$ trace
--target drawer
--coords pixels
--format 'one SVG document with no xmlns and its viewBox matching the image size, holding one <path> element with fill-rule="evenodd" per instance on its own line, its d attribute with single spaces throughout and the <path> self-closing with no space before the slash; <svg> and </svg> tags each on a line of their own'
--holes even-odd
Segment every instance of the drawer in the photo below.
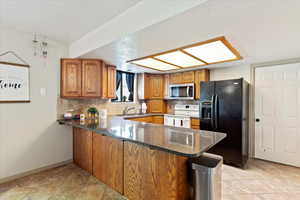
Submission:
<svg viewBox="0 0 300 200">
<path fill-rule="evenodd" d="M 152 116 L 147 116 L 149 117 L 143 117 L 129 118 L 129 120 L 143 122 L 151 123 L 152 121 Z"/>
<path fill-rule="evenodd" d="M 200 126 L 200 119 L 192 118 L 191 121 L 191 125 L 194 126 Z"/>
<path fill-rule="evenodd" d="M 153 118 L 152 123 L 159 124 L 164 124 L 164 117 L 162 116 L 154 116 L 153 115 L 152 120 Z"/>
<path fill-rule="evenodd" d="M 192 129 L 200 130 L 200 126 L 191 126 Z"/>
</svg>

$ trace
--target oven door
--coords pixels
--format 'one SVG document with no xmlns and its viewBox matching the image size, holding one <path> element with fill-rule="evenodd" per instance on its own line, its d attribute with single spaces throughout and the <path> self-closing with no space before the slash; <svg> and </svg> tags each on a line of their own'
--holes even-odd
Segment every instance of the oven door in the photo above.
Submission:
<svg viewBox="0 0 300 200">
<path fill-rule="evenodd" d="M 170 85 L 169 88 L 169 98 L 172 99 L 194 99 L 194 84 L 179 84 L 177 85 Z"/>
</svg>

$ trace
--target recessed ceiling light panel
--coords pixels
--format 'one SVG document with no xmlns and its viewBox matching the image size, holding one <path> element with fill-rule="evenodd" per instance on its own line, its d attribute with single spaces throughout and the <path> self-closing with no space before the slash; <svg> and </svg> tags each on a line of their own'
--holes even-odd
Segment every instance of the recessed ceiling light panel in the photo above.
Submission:
<svg viewBox="0 0 300 200">
<path fill-rule="evenodd" d="M 176 51 L 168 53 L 167 53 L 157 56 L 154 57 L 158 59 L 181 67 L 188 67 L 204 65 L 206 63 L 201 62 L 201 61 L 194 58 L 188 55 L 187 54 L 180 51 Z"/>
<path fill-rule="evenodd" d="M 242 59 L 242 57 L 236 49 L 228 42 L 224 36 L 222 36 L 205 41 L 186 46 L 158 54 L 150 55 L 146 57 L 129 61 L 127 62 L 141 66 L 146 67 L 157 70 L 164 71 L 180 69 L 190 67 L 194 67 L 213 64 L 234 61 Z"/>
<path fill-rule="evenodd" d="M 131 61 L 131 63 L 145 67 L 146 67 L 158 70 L 165 71 L 169 70 L 180 69 L 177 67 L 172 65 L 156 60 L 152 58 L 147 58 L 139 60 Z"/>
<path fill-rule="evenodd" d="M 183 50 L 196 57 L 208 63 L 213 63 L 237 59 L 237 56 L 221 41 L 216 41 L 214 42 L 213 42 L 205 44 L 198 46 L 188 48 L 184 49 Z"/>
</svg>

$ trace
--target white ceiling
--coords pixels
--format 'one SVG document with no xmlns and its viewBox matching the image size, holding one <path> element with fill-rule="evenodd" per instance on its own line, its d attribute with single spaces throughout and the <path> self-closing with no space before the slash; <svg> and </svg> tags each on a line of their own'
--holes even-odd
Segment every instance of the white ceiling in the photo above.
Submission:
<svg viewBox="0 0 300 200">
<path fill-rule="evenodd" d="M 95 29 L 136 4 L 142 0 L 61 0 L 0 0 L 0 21 L 2 26 L 5 26 L 28 32 L 34 32 L 65 43 L 70 43 L 80 38 L 87 33 Z"/>
<path fill-rule="evenodd" d="M 300 27 L 299 23 L 300 15 L 300 0 L 294 0 L 183 0 L 113 0 L 107 1 L 101 0 L 0 0 L 0 25 L 9 27 L 28 32 L 33 32 L 70 44 L 70 48 L 79 45 L 85 51 L 77 51 L 75 56 L 100 58 L 111 64 L 117 65 L 120 69 L 138 72 L 151 70 L 126 63 L 126 61 L 180 47 L 197 42 L 204 41 L 215 37 L 224 36 L 236 47 L 244 58 L 240 61 L 208 66 L 212 67 L 221 67 L 238 65 L 300 57 Z M 97 36 L 90 40 L 93 34 L 97 32 Z"/>
<path fill-rule="evenodd" d="M 128 35 L 160 22 L 184 12 L 190 9 L 207 1 L 208 0 L 183 0 L 143 0 L 138 3 L 112 19 L 106 23 L 92 31 L 86 34 L 81 38 L 71 44 L 69 49 L 70 57 L 77 57 L 101 47 Z"/>
<path fill-rule="evenodd" d="M 120 69 L 138 72 L 145 71 L 145 69 L 131 64 L 127 64 L 126 61 L 137 58 L 157 53 L 220 36 L 225 36 L 241 54 L 245 58 L 241 61 L 233 62 L 224 64 L 212 65 L 209 67 L 222 67 L 271 61 L 291 58 L 300 57 L 300 25 L 299 21 L 300 17 L 300 0 L 253 0 L 249 1 L 243 0 L 210 0 L 181 14 L 122 38 L 116 41 L 85 54 L 83 57 L 94 57 L 101 58 L 112 64 L 117 65 Z"/>
</svg>

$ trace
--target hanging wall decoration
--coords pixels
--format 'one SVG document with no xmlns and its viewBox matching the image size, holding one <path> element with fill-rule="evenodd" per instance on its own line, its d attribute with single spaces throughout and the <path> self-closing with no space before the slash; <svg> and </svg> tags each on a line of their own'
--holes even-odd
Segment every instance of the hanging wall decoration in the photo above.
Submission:
<svg viewBox="0 0 300 200">
<path fill-rule="evenodd" d="M 9 51 L 2 54 L 0 54 L 0 57 L 7 54 L 12 54 L 24 63 L 24 64 L 11 63 L 9 62 L 0 61 L 0 103 L 17 102 L 30 102 L 29 83 L 29 65 L 22 59 L 13 52 Z"/>
<path fill-rule="evenodd" d="M 35 34 L 34 37 L 35 38 L 31 41 L 33 42 L 34 56 L 41 56 L 41 57 L 46 59 L 48 55 L 48 43 L 46 41 L 46 37 L 43 38 L 38 40 L 37 34 Z"/>
</svg>

